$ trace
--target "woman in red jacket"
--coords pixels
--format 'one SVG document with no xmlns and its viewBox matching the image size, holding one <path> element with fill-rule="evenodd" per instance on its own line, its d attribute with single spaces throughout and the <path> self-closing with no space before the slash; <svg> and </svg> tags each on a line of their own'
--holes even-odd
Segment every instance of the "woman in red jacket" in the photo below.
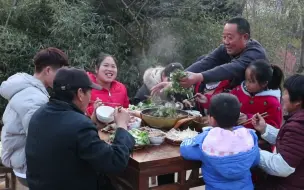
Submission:
<svg viewBox="0 0 304 190">
<path fill-rule="evenodd" d="M 102 88 L 102 90 L 92 90 L 91 97 L 91 102 L 87 109 L 87 115 L 91 116 L 93 112 L 94 108 L 93 107 L 93 103 L 99 98 L 103 103 L 105 105 L 113 107 L 122 106 L 127 109 L 129 105 L 129 100 L 126 87 L 121 83 L 115 80 L 117 76 L 117 67 L 116 62 L 113 56 L 104 53 L 100 53 L 98 57 L 95 61 L 95 74 L 88 72 L 88 74 L 92 82 L 99 84 Z"/>
</svg>

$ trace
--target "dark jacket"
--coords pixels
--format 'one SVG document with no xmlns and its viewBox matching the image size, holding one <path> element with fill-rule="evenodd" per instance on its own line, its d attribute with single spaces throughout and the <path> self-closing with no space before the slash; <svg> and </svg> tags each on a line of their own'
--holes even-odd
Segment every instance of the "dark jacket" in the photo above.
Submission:
<svg viewBox="0 0 304 190">
<path fill-rule="evenodd" d="M 295 168 L 295 172 L 287 177 L 274 177 L 268 182 L 273 182 L 268 185 L 273 187 L 269 189 L 284 190 L 303 190 L 304 188 L 304 128 L 304 109 L 296 112 L 286 117 L 285 118 L 286 123 L 282 126 L 279 132 L 277 137 L 276 144 L 277 152 L 280 153 L 283 158 L 287 163 L 291 167 Z"/>
<path fill-rule="evenodd" d="M 217 48 L 211 53 L 205 57 L 199 58 L 197 62 L 194 63 L 189 67 L 185 70 L 191 72 L 198 73 L 202 72 L 204 79 L 205 83 L 213 82 L 217 82 L 225 80 L 232 80 L 232 79 L 240 81 L 244 81 L 245 70 L 250 63 L 254 60 L 259 59 L 267 59 L 266 56 L 265 50 L 260 43 L 255 40 L 249 40 L 245 49 L 240 55 L 233 57 L 227 54 L 225 46 L 221 45 Z"/>
<path fill-rule="evenodd" d="M 116 136 L 112 145 L 107 144 L 105 141 L 100 140 L 97 129 L 90 119 L 83 114 L 76 106 L 57 100 L 52 100 L 44 106 L 43 106 L 33 115 L 29 125 L 26 148 L 26 157 L 28 166 L 27 175 L 27 179 L 30 190 L 86 190 L 109 189 L 105 174 L 109 174 L 122 172 L 127 166 L 131 150 L 132 150 L 135 143 L 134 139 L 125 129 L 117 129 Z"/>
</svg>

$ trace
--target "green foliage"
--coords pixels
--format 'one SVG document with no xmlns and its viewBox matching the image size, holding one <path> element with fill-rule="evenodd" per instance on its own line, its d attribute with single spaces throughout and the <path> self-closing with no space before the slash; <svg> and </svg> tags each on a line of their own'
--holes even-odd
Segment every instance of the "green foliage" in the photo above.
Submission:
<svg viewBox="0 0 304 190">
<path fill-rule="evenodd" d="M 179 83 L 181 79 L 187 76 L 186 72 L 179 70 L 176 71 L 170 74 L 170 79 L 172 82 L 172 86 L 167 89 L 166 93 L 169 95 L 181 95 L 190 98 L 193 96 L 193 88 L 183 88 Z"/>
</svg>

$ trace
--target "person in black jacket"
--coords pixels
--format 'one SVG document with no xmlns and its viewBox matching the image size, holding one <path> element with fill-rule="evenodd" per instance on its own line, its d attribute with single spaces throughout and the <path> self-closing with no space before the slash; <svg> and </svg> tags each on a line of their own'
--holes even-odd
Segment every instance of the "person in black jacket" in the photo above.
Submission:
<svg viewBox="0 0 304 190">
<path fill-rule="evenodd" d="M 224 27 L 222 38 L 222 44 L 205 57 L 201 57 L 194 63 L 189 67 L 185 70 L 188 72 L 188 76 L 180 80 L 182 87 L 189 87 L 195 84 L 200 83 L 206 83 L 219 82 L 225 80 L 230 80 L 239 81 L 239 83 L 244 80 L 245 72 L 248 65 L 253 61 L 259 59 L 267 59 L 265 50 L 259 42 L 255 40 L 250 38 L 250 25 L 246 19 L 238 17 L 231 19 L 227 21 Z M 157 85 L 151 90 L 152 94 L 159 93 L 160 90 L 170 85 L 168 82 L 162 82 Z"/>
<path fill-rule="evenodd" d="M 130 117 L 128 112 L 123 109 L 115 109 L 114 118 L 118 127 L 112 146 L 99 138 L 97 129 L 93 122 L 97 122 L 96 117 L 89 118 L 84 114 L 87 106 L 90 101 L 91 89 L 100 89 L 101 87 L 91 82 L 84 70 L 80 70 L 73 68 L 63 68 L 58 70 L 54 80 L 54 93 L 49 102 L 36 111 L 30 120 L 25 152 L 27 161 L 27 179 L 30 190 L 111 190 L 112 186 L 106 174 L 115 174 L 123 171 L 127 166 L 130 154 L 135 144 L 134 138 L 125 130 Z"/>
</svg>

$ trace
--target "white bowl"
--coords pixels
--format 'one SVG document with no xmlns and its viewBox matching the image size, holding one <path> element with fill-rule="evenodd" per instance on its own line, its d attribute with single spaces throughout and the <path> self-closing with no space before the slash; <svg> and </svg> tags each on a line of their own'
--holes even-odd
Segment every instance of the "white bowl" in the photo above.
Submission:
<svg viewBox="0 0 304 190">
<path fill-rule="evenodd" d="M 109 106 L 101 106 L 96 109 L 96 115 L 98 120 L 102 122 L 108 124 L 106 123 L 110 123 L 114 121 L 114 114 L 113 114 L 115 109 Z"/>
<path fill-rule="evenodd" d="M 150 143 L 154 145 L 159 145 L 163 143 L 165 138 L 165 136 L 161 136 L 163 137 L 149 137 Z"/>
<path fill-rule="evenodd" d="M 165 139 L 166 135 L 167 134 L 161 131 L 162 130 L 154 129 L 150 129 L 149 136 L 150 143 L 154 145 L 159 145 L 163 143 Z M 154 136 L 150 133 L 153 133 L 153 131 L 157 132 L 162 134 L 162 136 Z"/>
<path fill-rule="evenodd" d="M 130 122 L 128 125 L 128 129 L 130 130 L 135 128 L 139 128 L 141 125 L 142 119 L 141 119 L 137 117 L 132 116 L 130 117 L 134 117 L 132 119 L 136 120 L 134 122 Z"/>
</svg>

